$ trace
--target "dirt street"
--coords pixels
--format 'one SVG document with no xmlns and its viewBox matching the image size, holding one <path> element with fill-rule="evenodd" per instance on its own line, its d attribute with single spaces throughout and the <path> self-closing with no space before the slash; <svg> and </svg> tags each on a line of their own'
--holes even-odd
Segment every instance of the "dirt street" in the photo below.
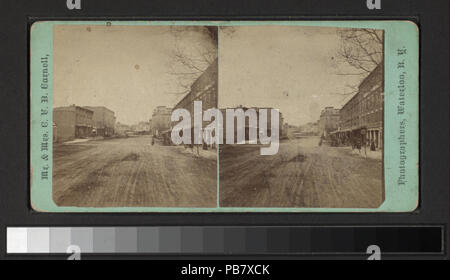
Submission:
<svg viewBox="0 0 450 280">
<path fill-rule="evenodd" d="M 198 157 L 181 147 L 163 146 L 158 143 L 151 145 L 151 136 L 139 136 L 126 138 L 81 142 L 69 144 L 58 144 L 54 146 L 53 199 L 59 206 L 104 207 L 216 207 L 216 160 L 213 153 Z M 279 154 L 272 156 L 260 156 L 260 146 L 250 145 L 222 146 L 220 154 L 220 207 L 281 207 L 374 208 L 379 206 L 384 198 L 382 179 L 382 160 L 363 157 L 354 153 L 347 147 L 330 147 L 326 145 L 318 146 L 319 138 L 311 137 L 280 142 Z"/>
<path fill-rule="evenodd" d="M 53 197 L 56 204 L 61 206 L 104 207 L 216 207 L 217 174 L 216 165 L 216 159 L 195 156 L 184 151 L 184 147 L 164 146 L 157 144 L 151 146 L 151 136 L 139 136 L 126 138 L 92 141 L 70 144 L 58 144 L 54 146 Z"/>
<path fill-rule="evenodd" d="M 260 156 L 259 147 L 250 145 L 243 146 L 235 145 L 222 147 L 220 154 L 220 207 L 263 207 L 354 208 L 377 208 L 384 200 L 382 164 L 381 160 L 365 158 L 355 154 L 347 147 L 332 147 L 325 145 L 319 146 L 319 137 L 300 138 L 281 142 L 278 154 L 273 156 Z"/>
</svg>

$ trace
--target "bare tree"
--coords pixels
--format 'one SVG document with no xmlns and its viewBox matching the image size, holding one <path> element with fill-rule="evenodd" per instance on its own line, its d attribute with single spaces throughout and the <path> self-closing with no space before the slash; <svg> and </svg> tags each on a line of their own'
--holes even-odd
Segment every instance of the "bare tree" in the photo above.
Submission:
<svg viewBox="0 0 450 280">
<path fill-rule="evenodd" d="M 383 46 L 384 42 L 382 30 L 366 29 L 346 29 L 338 31 L 338 34 L 341 39 L 341 46 L 338 52 L 338 58 L 352 67 L 357 71 L 353 73 L 340 73 L 340 75 L 359 75 L 366 76 L 374 70 L 379 64 L 383 62 L 384 55 L 383 52 Z"/>
<path fill-rule="evenodd" d="M 360 76 L 361 80 L 368 76 L 374 69 L 384 61 L 384 38 L 383 30 L 365 29 L 344 29 L 336 31 L 340 38 L 341 44 L 336 56 L 336 61 L 333 62 L 337 65 L 344 64 L 355 70 L 355 71 L 342 70 L 342 67 L 337 67 L 338 69 L 336 74 L 346 76 Z M 358 85 L 346 84 L 346 89 L 339 93 L 345 99 L 347 96 L 352 95 L 358 92 Z"/>
<path fill-rule="evenodd" d="M 188 93 L 192 84 L 214 61 L 217 57 L 217 27 L 213 26 L 176 26 L 171 28 L 172 35 L 175 37 L 175 45 L 171 55 L 173 60 L 169 66 L 169 74 L 176 76 L 178 85 L 181 90 L 182 91 L 170 92 L 171 94 L 180 95 Z M 181 41 L 189 32 L 197 32 L 204 36 L 204 40 L 199 41 L 198 45 L 192 46 L 184 46 Z"/>
</svg>

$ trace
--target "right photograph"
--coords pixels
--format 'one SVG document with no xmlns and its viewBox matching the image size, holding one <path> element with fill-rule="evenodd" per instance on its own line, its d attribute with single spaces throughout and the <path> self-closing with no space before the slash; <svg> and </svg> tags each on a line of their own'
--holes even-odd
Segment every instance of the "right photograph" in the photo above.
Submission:
<svg viewBox="0 0 450 280">
<path fill-rule="evenodd" d="M 219 207 L 246 208 L 379 208 L 385 199 L 383 156 L 384 142 L 384 30 L 302 26 L 259 25 L 255 26 L 219 26 L 218 59 L 218 104 L 223 114 L 224 127 L 223 131 L 224 141 L 219 147 Z"/>
</svg>

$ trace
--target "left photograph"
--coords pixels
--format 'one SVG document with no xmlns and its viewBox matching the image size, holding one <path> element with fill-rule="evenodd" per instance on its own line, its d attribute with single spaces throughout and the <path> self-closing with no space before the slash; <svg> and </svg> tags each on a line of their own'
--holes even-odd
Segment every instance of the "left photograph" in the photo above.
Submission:
<svg viewBox="0 0 450 280">
<path fill-rule="evenodd" d="M 171 128 L 177 120 L 171 118 L 173 110 L 183 109 L 194 115 L 194 101 L 202 101 L 202 109 L 217 108 L 218 53 L 217 26 L 118 26 L 106 24 L 102 25 L 55 25 L 53 31 L 53 153 L 52 194 L 54 203 L 58 206 L 87 207 L 154 207 L 215 208 L 217 204 L 217 146 L 204 144 L 176 145 L 171 140 Z"/>
</svg>

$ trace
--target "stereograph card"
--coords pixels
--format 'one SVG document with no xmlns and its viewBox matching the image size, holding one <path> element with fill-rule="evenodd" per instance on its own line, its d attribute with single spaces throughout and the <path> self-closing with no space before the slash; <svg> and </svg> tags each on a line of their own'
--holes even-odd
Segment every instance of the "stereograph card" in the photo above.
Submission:
<svg viewBox="0 0 450 280">
<path fill-rule="evenodd" d="M 34 210 L 45 212 L 409 212 L 416 210 L 419 200 L 419 29 L 415 23 L 407 21 L 145 21 L 37 21 L 31 26 L 30 43 L 31 204 Z"/>
</svg>

